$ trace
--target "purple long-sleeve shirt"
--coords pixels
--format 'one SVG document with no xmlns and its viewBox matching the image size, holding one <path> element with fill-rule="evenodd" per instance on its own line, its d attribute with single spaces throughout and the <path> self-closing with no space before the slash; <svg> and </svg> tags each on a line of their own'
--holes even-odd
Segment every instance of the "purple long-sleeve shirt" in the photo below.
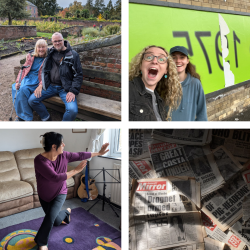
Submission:
<svg viewBox="0 0 250 250">
<path fill-rule="evenodd" d="M 49 160 L 40 154 L 34 158 L 34 162 L 37 184 L 37 190 L 38 194 L 43 201 L 49 202 L 53 200 L 57 195 L 62 194 L 67 194 L 67 186 L 66 182 L 67 178 L 66 171 L 67 173 L 67 164 L 70 162 L 79 161 L 91 158 L 91 152 L 86 152 L 72 153 L 70 152 L 64 151 L 63 154 L 58 155 L 57 159 L 54 161 Z"/>
</svg>

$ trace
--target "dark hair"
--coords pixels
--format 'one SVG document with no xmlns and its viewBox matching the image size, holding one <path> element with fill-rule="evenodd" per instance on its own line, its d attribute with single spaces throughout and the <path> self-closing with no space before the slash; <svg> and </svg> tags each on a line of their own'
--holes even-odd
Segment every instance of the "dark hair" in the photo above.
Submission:
<svg viewBox="0 0 250 250">
<path fill-rule="evenodd" d="M 64 137 L 60 134 L 55 132 L 48 132 L 43 135 L 40 136 L 43 136 L 44 140 L 44 149 L 47 153 L 48 152 L 52 149 L 52 145 L 56 144 L 56 151 L 60 146 L 62 142 L 63 138 Z"/>
<path fill-rule="evenodd" d="M 186 69 L 186 74 L 187 72 L 191 74 L 190 75 L 200 80 L 200 75 L 196 72 L 196 68 L 195 65 L 193 65 L 189 60 L 189 64 L 188 62 Z"/>
<path fill-rule="evenodd" d="M 178 226 L 183 233 L 184 231 L 182 219 L 178 216 L 174 216 L 170 218 L 170 225 L 173 226 L 174 225 L 173 220 L 175 218 L 177 218 L 178 222 Z"/>
</svg>

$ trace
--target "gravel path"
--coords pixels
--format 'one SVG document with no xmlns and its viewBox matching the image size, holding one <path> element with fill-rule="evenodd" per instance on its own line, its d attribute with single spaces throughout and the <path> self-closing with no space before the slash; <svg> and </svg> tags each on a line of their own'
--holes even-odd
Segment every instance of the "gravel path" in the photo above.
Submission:
<svg viewBox="0 0 250 250">
<path fill-rule="evenodd" d="M 0 60 L 0 121 L 9 121 L 9 118 L 11 113 L 12 105 L 11 86 L 15 81 L 14 71 L 14 67 L 19 66 L 20 66 L 20 60 L 24 59 L 27 56 L 22 54 L 3 59 Z M 62 116 L 63 114 L 53 110 L 50 109 L 48 110 L 51 115 L 53 121 L 60 121 L 62 120 Z M 34 121 L 41 121 L 39 116 L 34 111 Z M 15 109 L 13 111 L 12 119 L 14 120 L 16 116 Z"/>
</svg>

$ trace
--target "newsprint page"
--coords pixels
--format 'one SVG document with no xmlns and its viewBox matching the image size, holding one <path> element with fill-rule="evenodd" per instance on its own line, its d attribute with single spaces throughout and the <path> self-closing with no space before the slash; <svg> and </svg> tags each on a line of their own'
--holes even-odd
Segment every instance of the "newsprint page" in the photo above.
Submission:
<svg viewBox="0 0 250 250">
<path fill-rule="evenodd" d="M 156 250 L 160 249 L 181 250 L 221 250 L 225 249 L 240 250 L 250 250 L 250 130 L 226 129 L 130 129 L 129 134 L 129 250 Z"/>
</svg>

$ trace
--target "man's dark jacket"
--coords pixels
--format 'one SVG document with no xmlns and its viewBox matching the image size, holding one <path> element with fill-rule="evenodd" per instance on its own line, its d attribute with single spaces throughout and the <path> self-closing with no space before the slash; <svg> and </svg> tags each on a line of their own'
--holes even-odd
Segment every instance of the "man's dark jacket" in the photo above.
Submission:
<svg viewBox="0 0 250 250">
<path fill-rule="evenodd" d="M 146 91 L 145 85 L 140 77 L 136 77 L 131 81 L 129 83 L 129 121 L 157 121 L 157 120 L 154 113 L 152 102 L 152 95 Z M 165 121 L 166 115 L 164 105 L 165 107 L 164 102 L 157 92 L 156 89 L 154 92 L 155 94 L 158 107 L 158 110 L 161 117 L 162 121 Z"/>
<path fill-rule="evenodd" d="M 64 41 L 64 45 L 67 49 L 67 52 L 66 52 L 62 61 L 59 67 L 59 71 L 60 77 L 62 84 L 62 86 L 66 92 L 71 92 L 77 95 L 79 94 L 81 86 L 83 80 L 83 76 L 81 64 L 79 56 L 77 52 L 73 50 L 72 49 L 69 43 L 70 42 Z M 49 86 L 51 84 L 50 77 L 50 72 L 52 68 L 52 55 L 56 50 L 53 46 L 49 51 L 47 56 L 44 62 L 44 65 L 42 71 L 42 79 L 43 89 L 46 90 Z"/>
</svg>

